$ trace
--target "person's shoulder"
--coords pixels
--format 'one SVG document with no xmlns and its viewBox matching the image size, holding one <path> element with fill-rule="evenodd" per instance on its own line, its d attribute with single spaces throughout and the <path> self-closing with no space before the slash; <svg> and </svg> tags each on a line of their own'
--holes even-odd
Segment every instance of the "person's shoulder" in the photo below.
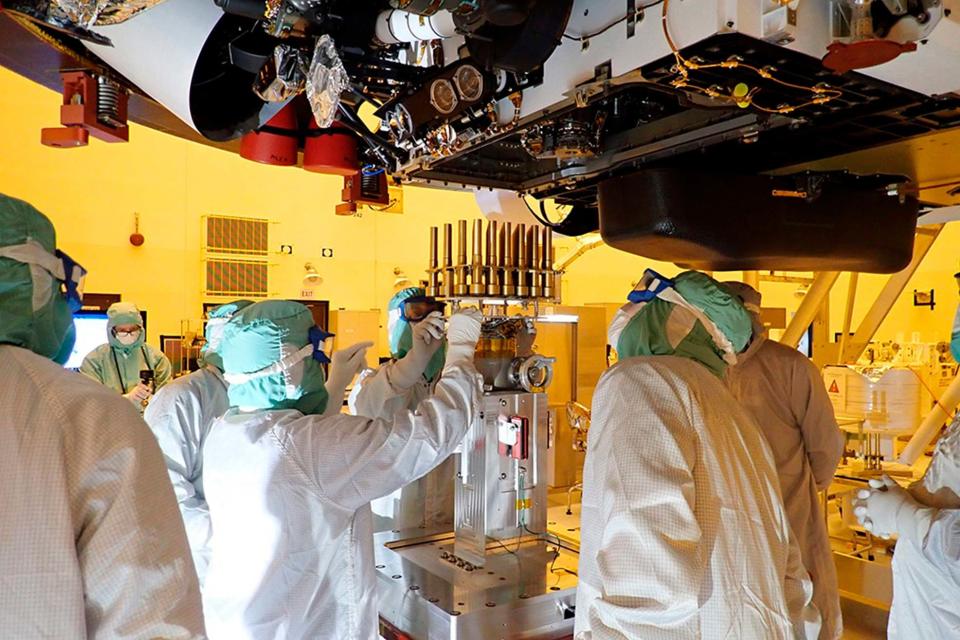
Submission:
<svg viewBox="0 0 960 640">
<path fill-rule="evenodd" d="M 288 453 L 299 448 L 298 443 L 314 439 L 328 424 L 324 424 L 331 418 L 325 418 L 318 415 L 306 415 L 294 409 L 267 409 L 251 411 L 245 411 L 232 407 L 227 413 L 216 421 L 212 430 L 219 432 L 218 437 L 236 438 L 242 436 L 243 442 L 263 441 L 273 443 L 281 452 Z"/>
<path fill-rule="evenodd" d="M 82 414 L 87 415 L 96 414 L 111 419 L 103 421 L 105 428 L 118 420 L 130 419 L 135 420 L 139 418 L 132 404 L 114 391 L 78 372 L 65 369 L 53 361 L 22 348 L 0 346 L 3 351 L 4 367 L 10 367 L 11 374 L 19 376 L 33 384 L 47 406 L 62 411 L 64 420 L 70 420 Z"/>
<path fill-rule="evenodd" d="M 694 380 L 713 378 L 712 374 L 702 365 L 687 358 L 672 356 L 638 356 L 622 360 L 605 372 L 601 377 L 598 387 L 614 384 L 642 384 L 648 389 L 658 386 L 674 387 L 676 382 L 687 384 Z"/>
<path fill-rule="evenodd" d="M 74 371 L 66 369 L 49 358 L 39 355 L 28 349 L 9 345 L 0 345 L 0 351 L 4 365 L 4 369 L 14 376 L 30 382 L 42 390 L 55 386 L 70 385 L 75 381 L 90 392 L 98 392 L 104 389 L 102 385 Z"/>
<path fill-rule="evenodd" d="M 158 393 L 170 390 L 179 390 L 183 392 L 195 389 L 214 383 L 220 382 L 222 379 L 212 372 L 205 368 L 203 368 L 184 375 L 174 378 L 164 387 Z"/>
<path fill-rule="evenodd" d="M 190 396 L 200 396 L 205 379 L 202 376 L 196 375 L 202 372 L 198 371 L 191 374 L 172 379 L 168 383 L 157 390 L 148 408 L 156 404 L 162 404 L 167 401 Z"/>
<path fill-rule="evenodd" d="M 167 356 L 159 349 L 145 342 L 142 346 L 143 346 L 147 353 L 150 358 L 156 360 L 167 359 Z"/>
<path fill-rule="evenodd" d="M 808 359 L 805 355 L 796 349 L 788 346 L 777 341 L 767 339 L 761 347 L 760 352 L 768 357 L 774 357 L 799 361 Z"/>
<path fill-rule="evenodd" d="M 803 372 L 810 370 L 817 371 L 817 367 L 812 360 L 798 350 L 778 342 L 767 340 L 760 350 L 759 356 L 766 361 L 776 361 L 782 366 L 791 367 L 794 371 Z"/>
<path fill-rule="evenodd" d="M 84 361 L 101 357 L 109 352 L 111 348 L 109 343 L 103 343 L 92 350 L 84 357 Z"/>
<path fill-rule="evenodd" d="M 2 369 L 3 373 L 19 381 L 26 381 L 38 387 L 45 387 L 62 375 L 69 376 L 72 372 L 68 371 L 48 358 L 41 356 L 26 348 L 12 345 L 0 344 L 0 360 L 3 364 Z"/>
<path fill-rule="evenodd" d="M 653 374 L 665 377 L 672 377 L 678 374 L 685 374 L 689 371 L 693 371 L 698 376 L 701 372 L 709 376 L 709 373 L 704 366 L 688 358 L 673 356 L 660 355 L 656 356 L 638 356 L 625 359 L 620 361 L 606 372 L 606 375 L 617 376 L 648 375 Z"/>
</svg>

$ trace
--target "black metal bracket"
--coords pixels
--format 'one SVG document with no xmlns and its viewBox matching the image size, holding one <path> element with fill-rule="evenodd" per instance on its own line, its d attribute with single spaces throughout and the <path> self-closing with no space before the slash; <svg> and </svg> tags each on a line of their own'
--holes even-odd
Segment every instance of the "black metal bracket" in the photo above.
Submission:
<svg viewBox="0 0 960 640">
<path fill-rule="evenodd" d="M 935 298 L 935 290 L 933 289 L 926 291 L 919 291 L 915 289 L 913 292 L 913 304 L 917 307 L 928 307 L 932 311 L 934 310 L 936 305 Z"/>
</svg>

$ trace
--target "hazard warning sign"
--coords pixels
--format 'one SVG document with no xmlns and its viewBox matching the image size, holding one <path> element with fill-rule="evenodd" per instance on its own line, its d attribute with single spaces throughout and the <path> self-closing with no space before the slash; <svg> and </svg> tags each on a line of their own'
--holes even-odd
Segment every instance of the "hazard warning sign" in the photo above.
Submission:
<svg viewBox="0 0 960 640">
<path fill-rule="evenodd" d="M 824 372 L 824 383 L 827 390 L 835 411 L 839 412 L 843 412 L 845 408 L 846 396 L 846 382 L 845 371 L 841 368 L 827 367 Z"/>
</svg>

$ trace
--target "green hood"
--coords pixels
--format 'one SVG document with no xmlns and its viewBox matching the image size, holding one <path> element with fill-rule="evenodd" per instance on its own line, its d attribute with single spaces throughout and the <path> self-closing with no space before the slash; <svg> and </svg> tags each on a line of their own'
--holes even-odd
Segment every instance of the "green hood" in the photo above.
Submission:
<svg viewBox="0 0 960 640">
<path fill-rule="evenodd" d="M 642 302 L 632 302 L 621 308 L 611 325 L 609 339 L 621 359 L 637 356 L 672 355 L 697 360 L 716 375 L 722 377 L 727 366 L 736 362 L 736 354 L 741 352 L 749 342 L 752 331 L 751 317 L 738 298 L 710 277 L 700 272 L 687 271 L 681 274 L 651 300 Z M 661 277 L 660 281 L 671 282 Z"/>
<path fill-rule="evenodd" d="M 36 264 L 30 264 L 11 257 L 0 257 L 0 342 L 22 347 L 62 364 L 69 358 L 76 337 L 72 314 L 65 298 L 60 289 L 60 283 L 49 271 Z M 28 245 L 53 257 L 56 253 L 56 239 L 54 227 L 48 218 L 28 203 L 0 194 L 0 252 Z"/>
<path fill-rule="evenodd" d="M 140 348 L 145 342 L 145 333 L 141 313 L 135 304 L 126 302 L 118 302 L 109 307 L 107 313 L 108 317 L 107 332 L 108 341 L 112 348 L 126 355 Z M 129 345 L 122 344 L 113 334 L 113 329 L 118 326 L 135 324 L 142 328 L 136 341 Z"/>
<path fill-rule="evenodd" d="M 305 414 L 322 414 L 328 402 L 322 365 L 312 357 L 310 333 L 314 326 L 313 315 L 304 305 L 289 301 L 269 300 L 250 305 L 235 315 L 225 326 L 219 349 L 224 368 L 224 378 L 229 382 L 228 393 L 231 406 L 248 410 L 257 409 L 296 409 Z"/>
</svg>

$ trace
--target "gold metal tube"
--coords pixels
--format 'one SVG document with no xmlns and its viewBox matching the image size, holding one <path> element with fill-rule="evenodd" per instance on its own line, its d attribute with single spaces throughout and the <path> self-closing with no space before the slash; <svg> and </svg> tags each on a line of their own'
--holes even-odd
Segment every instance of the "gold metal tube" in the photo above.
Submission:
<svg viewBox="0 0 960 640">
<path fill-rule="evenodd" d="M 444 224 L 443 231 L 443 266 L 448 267 L 452 266 L 453 255 L 452 254 L 452 224 Z"/>
<path fill-rule="evenodd" d="M 453 225 L 449 224 L 444 224 L 443 233 L 443 279 L 442 288 L 446 297 L 451 297 L 455 296 L 454 287 L 453 248 Z"/>
<path fill-rule="evenodd" d="M 494 240 L 496 236 L 496 221 L 489 221 L 486 228 L 484 254 L 484 262 L 485 266 L 491 266 L 494 253 Z"/>
<path fill-rule="evenodd" d="M 485 287 L 483 281 L 483 272 L 484 268 L 483 257 L 483 221 L 478 219 L 474 221 L 472 239 L 472 258 L 470 274 L 471 281 L 469 287 L 470 296 L 482 297 L 485 293 Z"/>
<path fill-rule="evenodd" d="M 513 278 L 514 268 L 513 236 L 512 223 L 507 222 L 504 226 L 501 238 L 502 240 L 502 252 L 501 256 L 503 289 L 502 295 L 506 297 L 516 296 L 516 290 Z"/>
<path fill-rule="evenodd" d="M 438 237 L 439 229 L 435 225 L 430 228 L 430 260 L 428 269 L 429 285 L 426 295 L 435 297 L 439 295 L 439 267 L 438 244 Z"/>
<path fill-rule="evenodd" d="M 518 298 L 528 298 L 530 293 L 525 279 L 527 268 L 526 224 L 519 224 L 515 232 L 515 266 L 514 279 Z"/>
<path fill-rule="evenodd" d="M 486 294 L 489 296 L 496 296 L 500 295 L 500 291 L 498 287 L 498 226 L 496 221 L 489 221 L 487 229 L 487 241 L 485 259 L 486 266 L 485 270 L 486 280 Z"/>
<path fill-rule="evenodd" d="M 460 220 L 458 223 L 458 259 L 457 266 L 465 266 L 467 259 L 467 220 Z"/>
<path fill-rule="evenodd" d="M 538 226 L 533 225 L 529 228 L 527 241 L 529 254 L 527 279 L 529 283 L 531 297 L 536 298 L 541 297 L 542 288 L 540 279 L 542 258 L 541 253 L 540 234 L 540 230 Z"/>
<path fill-rule="evenodd" d="M 455 293 L 456 297 L 463 297 L 467 295 L 469 290 L 467 285 L 468 277 L 467 246 L 467 231 L 468 229 L 467 220 L 460 220 L 458 223 L 458 248 L 457 261 L 455 267 L 456 272 Z"/>
<path fill-rule="evenodd" d="M 556 274 L 554 270 L 553 247 L 553 230 L 546 226 L 543 230 L 543 261 L 542 266 L 543 288 L 542 294 L 544 298 L 553 299 L 555 295 L 556 287 Z"/>
</svg>

